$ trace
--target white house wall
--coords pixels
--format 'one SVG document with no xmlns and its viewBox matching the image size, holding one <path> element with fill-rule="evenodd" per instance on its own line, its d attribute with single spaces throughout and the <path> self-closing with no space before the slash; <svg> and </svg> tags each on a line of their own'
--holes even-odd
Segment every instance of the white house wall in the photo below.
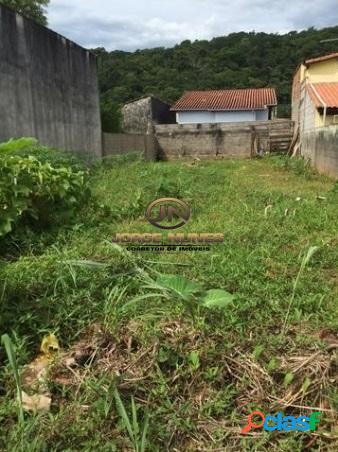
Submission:
<svg viewBox="0 0 338 452">
<path fill-rule="evenodd" d="M 177 116 L 177 123 L 182 124 L 191 124 L 214 123 L 239 122 L 262 120 L 268 120 L 268 110 L 267 110 L 231 111 L 218 112 L 202 111 L 196 111 L 178 112 L 176 116 Z"/>
<path fill-rule="evenodd" d="M 177 122 L 180 124 L 206 123 L 211 123 L 215 122 L 214 119 L 214 112 L 202 111 L 198 111 L 200 112 L 181 112 L 177 113 Z"/>
<path fill-rule="evenodd" d="M 257 122 L 258 120 L 267 121 L 269 119 L 268 110 L 269 109 L 264 109 L 266 110 L 256 110 L 256 118 Z"/>
<path fill-rule="evenodd" d="M 255 120 L 255 111 L 227 111 L 225 112 L 215 112 L 214 115 L 214 122 L 218 123 L 227 122 L 253 121 Z"/>
</svg>

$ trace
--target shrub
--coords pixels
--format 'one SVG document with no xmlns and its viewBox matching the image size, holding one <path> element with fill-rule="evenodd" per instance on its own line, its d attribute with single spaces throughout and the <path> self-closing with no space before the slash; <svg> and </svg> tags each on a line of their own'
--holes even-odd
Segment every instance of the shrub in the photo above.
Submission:
<svg viewBox="0 0 338 452">
<path fill-rule="evenodd" d="M 35 138 L 21 138 L 19 139 L 12 139 L 5 143 L 0 144 L 0 157 L 9 152 L 13 155 L 23 157 L 27 157 L 32 155 L 42 162 L 49 162 L 53 167 L 70 166 L 74 169 L 84 170 L 86 167 L 85 158 L 80 155 L 57 149 L 52 149 L 47 147 L 41 146 Z"/>
<path fill-rule="evenodd" d="M 38 141 L 34 138 L 29 138 L 23 137 L 25 138 L 15 139 L 11 139 L 7 142 L 0 144 L 0 155 L 7 153 L 20 152 L 18 151 L 25 150 L 32 151 L 38 145 Z"/>
<path fill-rule="evenodd" d="M 29 138 L 24 138 L 17 140 L 11 140 L 7 143 L 0 145 L 0 238 L 12 231 L 17 224 L 27 222 L 32 225 L 36 224 L 45 225 L 62 222 L 74 215 L 76 209 L 88 195 L 88 191 L 85 180 L 86 172 L 65 162 L 52 162 L 55 157 L 54 151 L 46 148 L 39 148 L 36 140 Z M 44 158 L 37 157 L 43 149 Z M 49 162 L 47 157 L 48 153 L 52 156 Z"/>
<path fill-rule="evenodd" d="M 292 158 L 284 155 L 279 157 L 279 158 L 275 160 L 277 167 L 283 168 L 296 174 L 296 175 L 304 177 L 306 179 L 311 179 L 316 173 L 315 169 L 311 167 L 311 164 L 309 160 L 306 160 L 302 157 L 298 157 Z"/>
</svg>

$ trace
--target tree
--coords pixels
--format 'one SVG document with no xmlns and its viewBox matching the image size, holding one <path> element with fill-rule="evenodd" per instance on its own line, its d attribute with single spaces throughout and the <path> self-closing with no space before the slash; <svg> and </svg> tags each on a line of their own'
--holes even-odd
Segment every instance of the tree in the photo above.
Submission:
<svg viewBox="0 0 338 452">
<path fill-rule="evenodd" d="M 108 131 L 119 131 L 120 110 L 123 103 L 145 95 L 152 94 L 172 104 L 185 90 L 244 88 L 271 86 L 277 88 L 279 104 L 279 115 L 290 115 L 291 89 L 293 73 L 301 60 L 337 51 L 337 41 L 321 43 L 323 39 L 335 38 L 338 34 L 338 26 L 320 30 L 310 29 L 299 32 L 292 32 L 285 34 L 249 33 L 241 32 L 215 38 L 210 41 L 186 41 L 171 48 L 157 48 L 132 52 L 113 51 L 109 53 L 102 48 L 94 50 L 99 58 L 98 64 L 100 85 L 103 127 Z"/>
<path fill-rule="evenodd" d="M 50 0 L 0 0 L 0 4 L 2 4 L 12 9 L 26 17 L 31 19 L 42 25 L 47 25 L 47 20 L 45 8 L 49 5 Z"/>
</svg>

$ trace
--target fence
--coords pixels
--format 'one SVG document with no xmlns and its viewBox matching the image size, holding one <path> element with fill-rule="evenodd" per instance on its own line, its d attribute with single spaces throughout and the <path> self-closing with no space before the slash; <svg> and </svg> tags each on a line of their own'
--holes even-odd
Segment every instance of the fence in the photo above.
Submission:
<svg viewBox="0 0 338 452">
<path fill-rule="evenodd" d="M 323 173 L 335 178 L 338 178 L 338 126 L 334 125 L 324 127 L 316 129 L 303 133 L 301 147 L 301 152 L 305 159 L 309 159 L 314 167 L 321 173 Z"/>
</svg>

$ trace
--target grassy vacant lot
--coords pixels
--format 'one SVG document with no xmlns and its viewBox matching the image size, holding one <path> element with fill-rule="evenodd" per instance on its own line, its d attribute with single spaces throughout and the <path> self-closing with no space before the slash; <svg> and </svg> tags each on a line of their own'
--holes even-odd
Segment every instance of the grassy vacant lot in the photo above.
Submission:
<svg viewBox="0 0 338 452">
<path fill-rule="evenodd" d="M 35 415 L 26 414 L 23 423 L 17 420 L 14 376 L 2 350 L 0 359 L 4 364 L 0 379 L 0 450 L 91 451 L 142 450 L 142 433 L 146 430 L 146 450 L 205 451 L 251 450 L 266 451 L 338 450 L 337 402 L 337 335 L 338 189 L 331 180 L 313 174 L 295 161 L 294 168 L 285 168 L 285 161 L 279 157 L 262 160 L 199 162 L 195 165 L 183 162 L 147 164 L 136 160 L 114 161 L 94 170 L 91 177 L 94 200 L 79 215 L 75 224 L 11 240 L 2 250 L 0 303 L 1 309 L 0 330 L 12 336 L 20 368 L 36 356 L 42 336 L 50 331 L 56 334 L 66 355 L 70 350 L 79 357 L 77 367 L 67 366 L 61 356 L 50 371 L 49 386 L 53 396 L 51 413 Z M 192 208 L 192 218 L 182 232 L 225 232 L 225 243 L 212 246 L 210 252 L 187 252 L 178 254 L 130 253 L 113 245 L 111 241 L 116 232 L 158 232 L 143 219 L 147 203 L 163 195 L 185 199 Z M 279 411 L 296 416 L 311 413 L 312 408 L 323 413 L 316 432 L 266 432 L 257 429 L 245 437 L 240 433 L 249 413 L 257 408 L 270 415 Z M 200 286 L 188 301 L 159 282 L 166 274 L 181 275 Z M 210 289 L 223 289 L 234 295 L 234 299 L 220 310 L 209 310 L 199 305 L 200 293 Z M 131 423 L 130 427 L 123 412 L 122 404 Z"/>
</svg>

